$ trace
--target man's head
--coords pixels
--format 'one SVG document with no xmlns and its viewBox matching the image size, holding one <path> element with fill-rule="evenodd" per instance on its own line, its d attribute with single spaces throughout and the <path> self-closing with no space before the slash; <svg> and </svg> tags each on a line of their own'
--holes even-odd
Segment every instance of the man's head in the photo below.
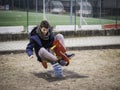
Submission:
<svg viewBox="0 0 120 90">
<path fill-rule="evenodd" d="M 49 21 L 43 20 L 40 25 L 41 32 L 45 35 L 48 33 L 50 26 L 48 22 Z"/>
<path fill-rule="evenodd" d="M 36 31 L 39 36 L 44 40 L 48 40 L 49 39 L 50 31 L 49 33 L 50 24 L 47 22 L 49 21 L 43 20 L 38 27 Z"/>
<path fill-rule="evenodd" d="M 48 21 L 44 20 L 40 23 L 40 28 L 42 28 L 43 27 L 48 29 L 49 27 L 50 29 L 50 25 Z"/>
</svg>

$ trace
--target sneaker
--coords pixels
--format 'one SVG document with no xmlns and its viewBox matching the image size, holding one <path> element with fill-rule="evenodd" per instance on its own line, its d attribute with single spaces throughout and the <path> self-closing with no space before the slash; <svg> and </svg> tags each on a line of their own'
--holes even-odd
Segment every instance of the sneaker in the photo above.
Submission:
<svg viewBox="0 0 120 90">
<path fill-rule="evenodd" d="M 63 77 L 63 73 L 62 66 L 57 63 L 55 64 L 53 64 L 54 76 L 56 78 L 62 78 Z"/>
<path fill-rule="evenodd" d="M 58 63 L 62 66 L 66 66 L 68 63 L 64 60 L 60 59 L 59 61 L 58 59 Z"/>
<path fill-rule="evenodd" d="M 65 54 L 68 58 L 72 58 L 72 57 L 76 55 L 72 53 L 73 54 L 69 54 L 65 53 Z"/>
</svg>

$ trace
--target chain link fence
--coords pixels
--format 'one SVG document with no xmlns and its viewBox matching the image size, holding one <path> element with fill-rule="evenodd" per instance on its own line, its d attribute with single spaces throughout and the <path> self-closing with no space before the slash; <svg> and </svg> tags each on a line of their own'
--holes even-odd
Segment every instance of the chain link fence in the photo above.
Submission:
<svg viewBox="0 0 120 90">
<path fill-rule="evenodd" d="M 3 35 L 9 36 L 8 38 L 11 36 L 9 35 L 4 34 L 11 30 L 12 30 L 12 33 L 14 32 L 22 35 L 24 33 L 28 33 L 33 27 L 37 25 L 43 20 L 48 20 L 50 23 L 54 28 L 54 30 L 58 31 L 62 31 L 66 32 L 66 30 L 71 30 L 75 33 L 70 33 L 74 35 L 70 35 L 73 36 L 77 35 L 76 34 L 76 31 L 93 30 L 104 30 L 109 29 L 107 30 L 114 29 L 120 29 L 120 0 L 0 0 L 0 28 L 8 27 L 14 27 L 18 26 L 23 27 L 22 30 L 18 30 L 17 28 L 18 31 L 12 29 L 7 30 L 9 29 L 0 30 L 1 37 L 1 41 L 3 39 Z M 1 32 L 5 32 L 3 33 L 1 33 Z M 11 34 L 11 35 L 15 35 L 13 34 Z M 94 33 L 89 33 L 92 34 Z"/>
<path fill-rule="evenodd" d="M 113 28 L 117 28 L 119 27 L 120 19 L 120 1 L 118 0 L 0 0 L 0 22 L 0 26 L 15 26 L 22 25 L 26 28 L 24 29 L 27 30 L 27 26 L 31 25 L 35 25 L 39 24 L 41 20 L 45 19 L 49 21 L 51 24 L 51 25 L 55 27 L 57 25 L 78 25 L 78 26 L 80 29 L 82 25 L 100 25 L 104 26 L 106 24 L 114 24 L 117 26 Z"/>
</svg>

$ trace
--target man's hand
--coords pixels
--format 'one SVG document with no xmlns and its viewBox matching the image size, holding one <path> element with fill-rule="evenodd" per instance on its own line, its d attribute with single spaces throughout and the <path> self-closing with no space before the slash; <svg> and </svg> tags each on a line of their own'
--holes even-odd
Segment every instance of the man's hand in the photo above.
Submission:
<svg viewBox="0 0 120 90">
<path fill-rule="evenodd" d="M 33 59 L 34 57 L 34 55 L 31 55 L 29 58 L 29 60 Z"/>
</svg>

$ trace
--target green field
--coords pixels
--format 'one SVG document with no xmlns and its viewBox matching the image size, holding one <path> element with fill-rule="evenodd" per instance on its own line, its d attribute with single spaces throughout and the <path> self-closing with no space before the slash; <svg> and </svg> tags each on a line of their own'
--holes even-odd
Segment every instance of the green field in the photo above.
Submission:
<svg viewBox="0 0 120 90">
<path fill-rule="evenodd" d="M 14 26 L 23 25 L 25 28 L 27 25 L 27 12 L 19 11 L 0 11 L 0 26 Z M 69 25 L 70 23 L 70 16 L 68 15 L 64 15 L 50 14 L 46 14 L 47 19 L 51 24 L 52 26 L 59 25 Z M 43 14 L 41 13 L 29 12 L 28 15 L 28 24 L 31 25 L 35 25 L 40 23 L 43 18 Z M 111 19 L 107 19 L 91 18 L 85 18 L 85 19 L 88 25 L 89 24 L 103 24 L 101 25 L 105 24 L 116 23 L 116 22 L 115 20 Z M 79 16 L 76 16 L 76 24 L 79 25 L 80 25 L 80 20 Z M 73 25 L 75 22 L 75 16 L 73 16 Z M 120 19 L 119 21 L 117 21 L 119 23 L 120 23 Z"/>
</svg>

